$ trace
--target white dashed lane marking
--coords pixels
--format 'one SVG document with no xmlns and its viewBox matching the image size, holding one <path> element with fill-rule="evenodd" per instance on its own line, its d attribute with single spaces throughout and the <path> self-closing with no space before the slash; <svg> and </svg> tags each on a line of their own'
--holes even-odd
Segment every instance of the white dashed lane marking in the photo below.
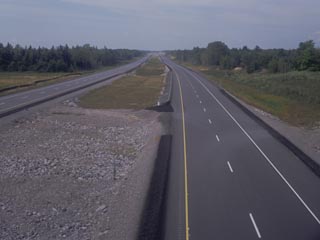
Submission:
<svg viewBox="0 0 320 240">
<path fill-rule="evenodd" d="M 227 163 L 229 168 L 231 172 L 232 173 L 233 173 L 233 169 L 229 161 Z"/>
<path fill-rule="evenodd" d="M 217 136 L 216 134 L 216 138 L 219 143 L 220 141 L 218 134 Z"/>
</svg>

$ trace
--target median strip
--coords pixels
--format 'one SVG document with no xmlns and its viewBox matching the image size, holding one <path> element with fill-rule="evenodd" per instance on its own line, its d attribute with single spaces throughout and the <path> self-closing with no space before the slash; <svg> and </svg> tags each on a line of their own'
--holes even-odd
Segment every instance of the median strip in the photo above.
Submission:
<svg viewBox="0 0 320 240">
<path fill-rule="evenodd" d="M 135 73 L 130 74 L 115 81 L 111 84 L 91 91 L 80 98 L 79 105 L 86 108 L 103 109 L 143 109 L 157 105 L 162 90 L 165 84 L 165 79 L 162 75 L 164 71 L 164 66 L 158 58 L 153 58 L 143 66 L 137 69 Z"/>
</svg>

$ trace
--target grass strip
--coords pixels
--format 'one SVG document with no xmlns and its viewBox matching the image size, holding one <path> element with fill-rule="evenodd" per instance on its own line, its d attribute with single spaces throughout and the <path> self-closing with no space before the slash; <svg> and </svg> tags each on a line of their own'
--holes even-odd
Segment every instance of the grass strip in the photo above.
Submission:
<svg viewBox="0 0 320 240">
<path fill-rule="evenodd" d="M 165 78 L 161 75 L 164 71 L 164 66 L 158 58 L 152 58 L 145 65 L 136 70 L 136 73 L 124 77 L 115 81 L 111 84 L 91 91 L 80 98 L 80 106 L 87 108 L 102 109 L 144 109 L 155 105 L 159 99 L 160 93 L 165 83 Z"/>
</svg>

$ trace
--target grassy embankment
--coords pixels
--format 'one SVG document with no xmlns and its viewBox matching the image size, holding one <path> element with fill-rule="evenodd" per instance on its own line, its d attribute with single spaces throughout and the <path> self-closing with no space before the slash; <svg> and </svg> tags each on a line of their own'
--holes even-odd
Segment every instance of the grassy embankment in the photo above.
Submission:
<svg viewBox="0 0 320 240">
<path fill-rule="evenodd" d="M 27 84 L 31 86 L 21 87 L 16 89 L 10 90 L 0 93 L 0 96 L 18 92 L 28 90 L 30 89 L 48 85 L 55 83 L 73 79 L 78 77 L 87 75 L 111 69 L 131 62 L 137 60 L 136 58 L 130 61 L 124 61 L 116 65 L 112 66 L 105 67 L 99 68 L 95 70 L 66 73 L 64 72 L 53 73 L 47 72 L 49 73 L 31 72 L 0 72 L 0 90 L 8 87 L 15 86 L 21 86 Z M 47 81 L 37 83 L 35 82 L 41 80 L 45 80 Z"/>
<path fill-rule="evenodd" d="M 187 65 L 201 72 L 206 75 L 208 79 L 217 83 L 225 89 L 245 102 L 258 108 L 270 113 L 295 126 L 302 126 L 310 128 L 319 126 L 320 120 L 320 72 L 293 72 L 273 74 L 264 72 L 249 74 L 245 72 L 227 71 L 204 67 Z"/>
<path fill-rule="evenodd" d="M 158 58 L 152 58 L 143 66 L 136 70 L 135 74 L 129 75 L 115 81 L 111 84 L 92 91 L 80 98 L 80 106 L 87 108 L 102 109 L 143 109 L 155 105 L 159 97 L 164 84 L 165 79 L 162 75 L 164 71 L 164 66 Z"/>
</svg>

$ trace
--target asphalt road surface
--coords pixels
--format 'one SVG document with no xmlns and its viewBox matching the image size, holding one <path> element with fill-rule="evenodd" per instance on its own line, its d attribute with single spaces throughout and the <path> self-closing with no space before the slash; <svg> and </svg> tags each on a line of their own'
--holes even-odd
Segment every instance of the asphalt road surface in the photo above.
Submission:
<svg viewBox="0 0 320 240">
<path fill-rule="evenodd" d="M 5 96 L 0 97 L 0 117 L 5 116 L 10 114 L 21 110 L 27 107 L 53 99 L 78 90 L 83 89 L 98 83 L 105 80 L 131 71 L 143 63 L 148 59 L 149 55 L 136 61 L 113 69 L 90 75 L 72 80 L 62 82 L 39 88 Z"/>
<path fill-rule="evenodd" d="M 172 103 L 175 112 L 173 118 L 173 140 L 169 180 L 165 232 L 165 240 L 196 239 L 194 240 L 234 239 L 311 240 L 320 239 L 320 179 L 291 152 L 220 92 L 218 88 L 198 74 L 186 69 L 163 57 L 164 62 L 172 68 L 174 72 Z"/>
</svg>

